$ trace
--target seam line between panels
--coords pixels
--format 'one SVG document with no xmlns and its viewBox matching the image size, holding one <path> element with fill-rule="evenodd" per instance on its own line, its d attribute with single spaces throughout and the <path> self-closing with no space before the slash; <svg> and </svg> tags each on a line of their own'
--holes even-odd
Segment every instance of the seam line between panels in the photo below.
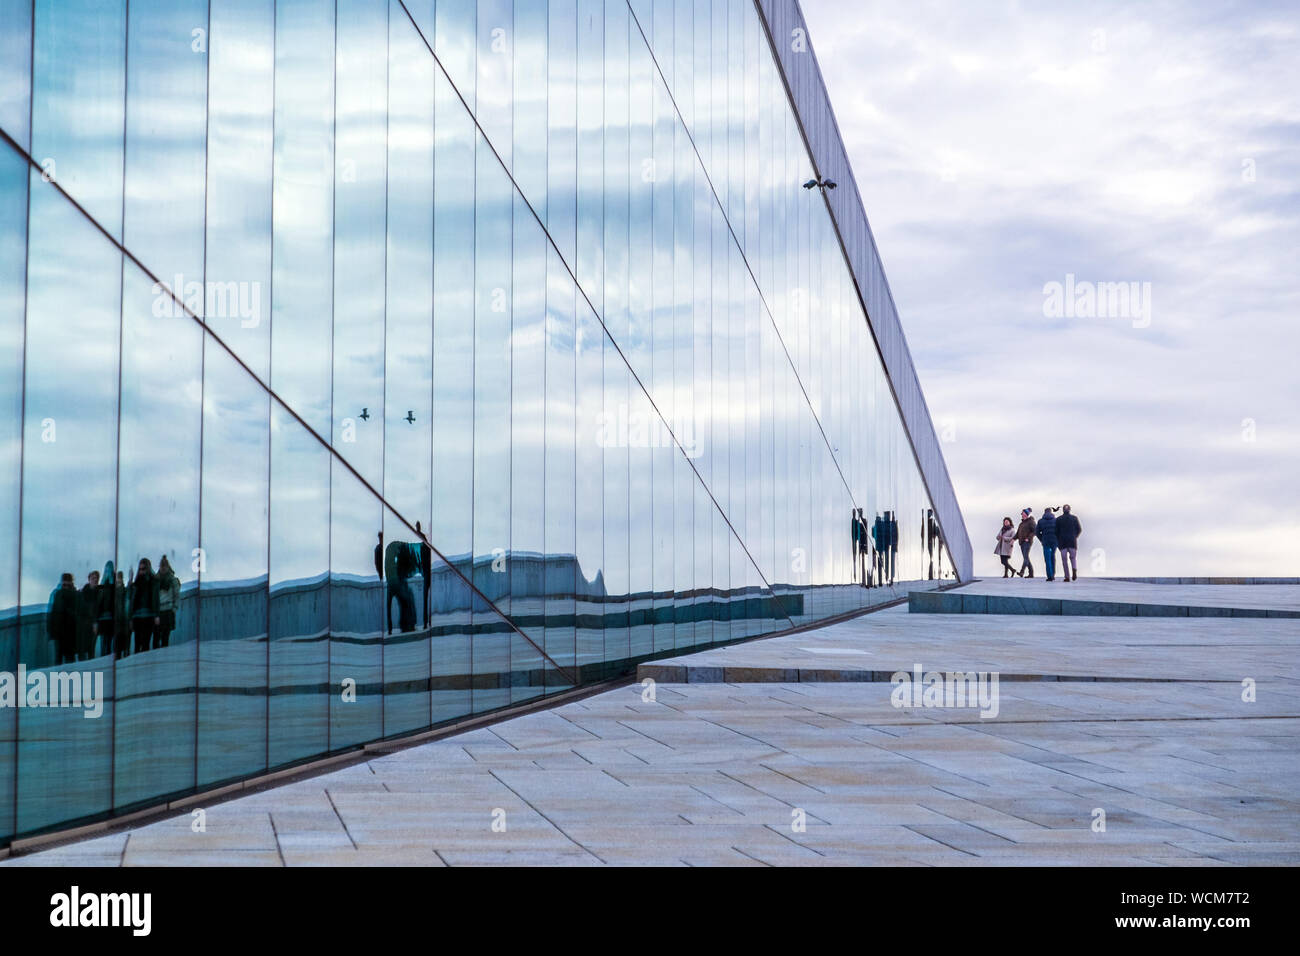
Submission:
<svg viewBox="0 0 1300 956">
<path fill-rule="evenodd" d="M 112 554 L 117 558 L 120 544 L 121 494 L 121 426 L 123 351 L 125 336 L 125 261 L 120 259 L 116 270 L 119 289 L 118 316 L 118 330 L 119 334 L 117 360 L 118 372 L 116 403 L 114 523 Z M 124 8 L 123 56 L 123 95 L 120 221 L 119 225 L 124 247 L 126 220 L 126 184 L 128 145 L 128 108 L 130 88 L 130 1 L 126 1 Z M 116 775 L 117 709 L 115 705 L 110 728 L 109 753 L 110 757 L 109 792 L 109 811 L 116 805 Z M 134 635 L 128 618 L 121 623 L 127 630 L 125 637 L 128 652 L 133 651 Z M 114 649 L 112 666 L 114 693 L 116 697 L 118 682 L 118 659 Z M 122 642 L 125 636 L 118 634 L 116 625 L 114 631 L 114 644 Z M 120 568 L 120 563 L 114 563 L 115 576 Z M 33 38 L 36 25 L 33 21 Z"/>
<path fill-rule="evenodd" d="M 472 405 L 468 418 L 470 440 L 469 453 L 469 576 L 474 577 L 475 525 L 474 521 L 478 473 L 477 464 L 477 364 L 478 280 L 478 169 L 479 145 L 475 140 L 472 163 L 472 238 L 470 244 L 469 300 L 473 326 L 470 336 L 469 389 Z M 470 637 L 469 646 L 470 687 L 468 696 L 470 713 L 475 713 L 476 680 L 476 660 L 477 608 L 471 600 L 468 615 Z M 476 3 L 474 11 L 474 26 L 470 32 L 475 48 L 475 67 L 477 71 L 478 13 Z M 401 7 L 432 55 L 432 48 L 403 2 Z M 479 84 L 475 76 L 475 96 Z M 466 104 L 466 110 L 473 116 L 473 112 Z"/>
<path fill-rule="evenodd" d="M 391 3 L 384 2 L 385 82 L 384 218 L 385 222 L 383 303 L 384 329 L 382 338 L 383 356 L 382 361 L 384 388 L 381 418 L 381 450 L 379 458 L 380 489 L 385 489 L 388 476 L 386 467 L 387 443 L 388 380 L 387 376 L 389 241 L 389 189 L 391 58 Z M 384 577 L 384 614 L 380 620 L 381 633 L 380 650 L 380 685 L 385 688 L 385 667 L 388 630 L 386 626 L 391 607 L 391 601 L 388 595 L 388 578 Z M 337 0 L 335 4 L 335 45 L 334 74 L 335 100 L 337 105 Z M 380 737 L 384 737 L 387 693 L 380 700 Z M 331 156 L 335 172 L 331 182 L 337 183 L 337 154 Z M 385 517 L 381 505 L 378 525 L 384 529 Z M 337 220 L 332 223 L 332 237 L 337 244 Z M 331 402 L 333 394 L 333 375 L 331 375 Z M 334 312 L 332 307 L 330 320 L 333 324 Z M 335 128 L 337 124 L 337 107 L 334 118 Z M 331 339 L 331 359 L 333 359 L 333 343 Z M 331 507 L 332 503 L 332 471 L 331 467 Z M 381 552 L 381 563 L 386 557 Z M 337 150 L 336 139 L 332 149 Z M 332 664 L 332 646 L 330 656 Z"/>
<path fill-rule="evenodd" d="M 274 409 L 268 393 L 267 401 L 266 524 L 267 531 L 266 560 L 266 646 L 264 660 L 267 691 L 264 709 L 263 727 L 265 736 L 263 770 L 268 764 L 270 747 L 270 724 L 271 672 L 270 668 L 271 632 L 271 550 L 273 523 L 271 504 L 273 484 L 273 464 L 275 453 L 275 444 L 273 424 Z M 279 35 L 278 3 L 273 6 L 272 30 L 271 133 L 271 172 L 269 181 L 271 194 L 270 223 L 270 270 L 269 287 L 271 307 L 271 322 L 268 329 L 267 372 L 268 392 L 274 381 L 275 299 L 275 238 L 276 94 L 278 73 L 277 62 Z"/>
<path fill-rule="evenodd" d="M 15 625 L 18 638 L 15 642 L 15 669 L 21 653 L 23 522 L 23 497 L 25 466 L 25 440 L 28 352 L 27 318 L 28 276 L 30 268 L 30 234 L 32 185 L 30 168 L 23 170 L 27 219 L 24 225 L 24 267 L 23 272 L 22 355 L 19 437 L 17 568 Z M 28 117 L 27 133 L 30 145 L 34 106 L 35 44 L 35 0 L 31 0 L 29 26 Z M 16 834 L 18 829 L 20 736 L 18 711 L 14 718 L 12 802 L 11 806 L 12 834 Z M 0 134 L 8 138 L 8 134 L 0 127 Z"/>
<path fill-rule="evenodd" d="M 193 773 L 192 786 L 198 788 L 200 671 L 202 628 L 203 569 L 206 565 L 206 554 L 202 551 L 203 537 L 203 489 L 202 472 L 205 430 L 206 374 L 207 337 L 200 329 L 199 436 L 198 456 L 197 537 L 195 547 L 199 548 L 202 561 L 196 575 L 195 600 L 194 698 L 193 719 L 194 735 L 192 769 Z M 211 111 L 211 2 L 207 4 L 206 37 L 209 43 L 209 51 L 205 56 L 205 121 L 203 159 L 204 169 L 204 213 L 202 247 L 203 265 L 203 289 L 207 289 L 208 267 L 208 217 L 210 201 L 209 177 L 210 169 L 208 161 Z M 206 315 L 206 293 L 203 307 Z"/>
<path fill-rule="evenodd" d="M 337 38 L 338 26 L 337 1 L 335 7 L 333 68 L 335 73 L 333 99 L 332 151 L 331 160 L 336 174 L 331 179 L 331 206 L 333 218 L 331 236 L 331 291 L 330 378 L 330 440 L 333 445 L 335 422 L 335 372 L 336 366 L 335 343 L 337 268 L 337 182 L 338 48 Z M 333 606 L 332 594 L 333 496 L 334 486 L 333 461 L 329 460 L 326 484 L 326 574 L 327 594 L 331 595 L 326 607 L 327 636 L 325 642 L 326 658 L 325 682 L 327 687 L 332 685 Z M 330 711 L 333 699 L 332 692 L 324 695 L 324 724 L 326 752 L 331 750 L 331 728 Z M 385 178 L 388 170 L 385 163 Z"/>
</svg>

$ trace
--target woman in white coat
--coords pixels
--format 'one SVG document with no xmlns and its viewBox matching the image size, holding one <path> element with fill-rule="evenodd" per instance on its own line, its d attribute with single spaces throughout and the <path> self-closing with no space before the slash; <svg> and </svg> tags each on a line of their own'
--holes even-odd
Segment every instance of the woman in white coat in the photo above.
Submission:
<svg viewBox="0 0 1300 956">
<path fill-rule="evenodd" d="M 1016 530 L 1010 517 L 1004 517 L 1002 527 L 997 536 L 994 553 L 1000 557 L 1004 572 L 1003 577 L 1019 577 L 1018 572 L 1010 566 L 1009 559 L 1013 552 L 1014 543 L 1016 538 Z"/>
</svg>

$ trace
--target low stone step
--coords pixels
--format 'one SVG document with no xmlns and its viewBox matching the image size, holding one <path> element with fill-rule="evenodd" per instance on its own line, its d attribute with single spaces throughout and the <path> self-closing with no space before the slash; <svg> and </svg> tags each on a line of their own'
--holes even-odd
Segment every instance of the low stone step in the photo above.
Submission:
<svg viewBox="0 0 1300 956">
<path fill-rule="evenodd" d="M 1026 597 L 959 592 L 913 592 L 909 593 L 908 604 L 909 613 L 958 614 L 998 614 L 1092 616 L 1171 617 L 1294 618 L 1300 618 L 1300 611 L 1289 609 L 1213 606 L 1040 597 Z"/>
<path fill-rule="evenodd" d="M 659 683 L 694 684 L 739 683 L 890 683 L 896 671 L 883 671 L 841 667 L 794 668 L 697 664 L 669 661 L 641 663 L 637 670 L 637 681 L 650 679 Z M 1228 680 L 1199 677 L 1159 678 L 1030 673 L 997 673 L 1001 682 L 1094 682 L 1117 683 L 1237 683 L 1236 679 Z M 926 667 L 927 672 L 941 669 Z"/>
</svg>

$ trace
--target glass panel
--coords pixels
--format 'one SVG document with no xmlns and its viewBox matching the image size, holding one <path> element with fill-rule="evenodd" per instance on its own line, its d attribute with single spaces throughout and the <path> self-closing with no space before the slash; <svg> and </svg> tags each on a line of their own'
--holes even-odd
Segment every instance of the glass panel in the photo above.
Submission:
<svg viewBox="0 0 1300 956">
<path fill-rule="evenodd" d="M 695 531 L 694 488 L 696 479 L 692 464 L 701 454 L 698 410 L 694 400 L 693 358 L 694 216 L 696 160 L 687 130 L 678 123 L 673 123 L 673 250 L 672 421 L 674 432 L 682 437 L 683 453 L 672 455 L 673 495 L 673 593 L 674 649 L 681 649 L 694 644 L 694 623 L 691 613 L 694 585 L 694 539 Z M 679 79 L 678 108 L 688 117 L 693 100 L 689 82 L 680 82 L 683 73 L 690 70 L 692 51 L 689 24 L 689 5 L 679 2 L 675 24 L 675 72 Z"/>
<path fill-rule="evenodd" d="M 472 106 L 484 135 L 508 170 L 512 169 L 513 146 L 512 125 L 514 110 L 512 106 L 514 49 L 517 44 L 514 23 L 514 0 L 477 0 L 477 18 L 475 22 L 477 41 L 477 73 L 476 84 L 467 100 Z"/>
<path fill-rule="evenodd" d="M 59 183 L 112 237 L 121 238 L 122 216 L 126 14 L 126 0 L 38 0 L 33 4 L 32 153 L 47 180 Z"/>
<path fill-rule="evenodd" d="M 578 577 L 576 557 L 575 444 L 576 393 L 575 389 L 576 311 L 577 292 L 566 264 L 575 262 L 577 200 L 576 157 L 577 127 L 576 49 L 577 13 L 575 0 L 557 0 L 550 4 L 547 69 L 547 191 L 546 218 L 550 241 L 546 249 L 546 298 L 544 388 L 545 401 L 544 462 L 545 516 L 544 543 L 546 599 L 544 649 L 559 668 L 573 673 L 575 666 L 575 596 Z M 553 690 L 568 685 L 571 678 L 560 678 Z"/>
<path fill-rule="evenodd" d="M 509 587 L 510 519 L 510 329 L 513 301 L 511 242 L 513 191 L 501 165 L 480 136 L 476 151 L 474 262 L 475 291 L 473 355 L 473 583 L 478 590 L 507 614 L 511 612 Z M 511 637 L 499 616 L 481 599 L 474 602 L 473 653 L 473 711 L 480 712 L 508 705 Z"/>
<path fill-rule="evenodd" d="M 268 0 L 224 0 L 211 6 L 208 42 L 208 142 L 204 320 L 262 382 L 269 381 L 270 339 L 270 291 L 275 43 L 273 4 Z"/>
<path fill-rule="evenodd" d="M 511 391 L 509 465 L 510 550 L 508 559 L 510 614 L 515 624 L 540 643 L 544 643 L 545 547 L 546 340 L 547 248 L 544 233 L 521 199 L 516 198 L 513 258 L 513 297 L 510 343 Z M 540 653 L 534 645 L 516 633 L 510 640 L 511 703 L 542 694 Z"/>
<path fill-rule="evenodd" d="M 19 542 L 22 463 L 24 322 L 26 287 L 28 162 L 7 144 L 0 144 L 0 670 L 13 673 L 17 667 L 19 634 Z M 16 754 L 16 708 L 0 708 L 0 841 L 14 833 L 14 774 Z M 93 587 L 79 604 L 78 633 L 86 645 L 92 629 L 90 610 L 94 603 Z M 79 588 L 90 583 L 77 582 Z"/>
<path fill-rule="evenodd" d="M 476 136 L 473 124 L 442 73 L 435 75 L 436 154 L 434 191 L 433 460 L 433 504 L 430 541 L 466 577 L 472 574 L 474 494 L 474 243 L 468 240 L 474 233 L 475 148 Z M 444 611 L 445 635 L 435 640 L 431 666 L 434 680 L 432 703 L 434 721 L 447 720 L 470 711 L 470 591 L 463 589 L 448 593 L 450 599 L 465 599 L 464 605 L 449 604 Z M 450 15 L 461 6 L 443 1 L 438 4 L 440 60 L 448 66 L 448 53 L 442 48 L 448 37 L 464 34 L 465 25 Z M 464 683 L 453 680 L 454 675 L 465 675 Z"/>
<path fill-rule="evenodd" d="M 596 313 L 603 299 L 604 285 L 603 120 L 604 6 L 599 0 L 579 0 L 577 51 L 577 184 L 576 273 L 579 288 L 575 342 L 576 463 L 575 516 L 577 663 L 583 682 L 604 674 L 604 615 L 607 593 L 604 569 L 603 454 L 598 433 L 604 411 L 603 378 L 604 331 Z"/>
<path fill-rule="evenodd" d="M 209 341 L 205 346 L 203 402 L 199 576 L 198 786 L 210 785 L 265 769 L 267 750 L 268 517 L 270 395 L 223 349 Z"/>
<path fill-rule="evenodd" d="M 562 671 L 575 671 L 575 595 L 580 579 L 576 548 L 576 444 L 575 440 L 576 386 L 575 287 L 557 252 L 550 248 L 547 255 L 547 290 L 545 344 L 545 543 L 544 547 L 546 595 L 544 645 L 547 655 Z M 562 686 L 568 686 L 572 679 L 564 677 Z"/>
<path fill-rule="evenodd" d="M 630 645 L 629 656 L 633 660 L 647 656 L 653 651 L 653 451 L 657 438 L 666 434 L 645 389 L 653 389 L 652 240 L 652 193 L 658 174 L 655 164 L 653 136 L 652 61 L 635 19 L 628 23 L 628 160 L 626 179 L 628 185 L 627 240 L 627 329 L 623 342 L 624 357 L 635 376 L 629 376 L 627 405 L 628 431 L 628 521 L 624 534 L 627 541 Z"/>
<path fill-rule="evenodd" d="M 612 343 L 606 342 L 603 351 L 603 415 L 598 439 L 603 450 L 603 571 L 607 602 L 604 608 L 604 662 L 623 662 L 631 655 L 628 612 L 630 595 L 628 521 L 629 493 L 629 377 L 625 357 L 613 346 L 627 347 L 629 339 L 629 224 L 628 9 L 625 4 L 608 4 L 605 9 L 604 76 L 603 279 L 601 316 Z"/>
<path fill-rule="evenodd" d="M 0 5 L 0 126 L 20 147 L 27 149 L 30 144 L 32 4 L 23 0 L 13 0 Z"/>
<path fill-rule="evenodd" d="M 22 770 L 18 779 L 16 831 L 29 832 L 70 819 L 106 812 L 112 804 L 113 666 L 102 654 L 115 646 L 126 647 L 126 589 L 115 587 L 118 406 L 122 255 L 34 169 L 29 175 L 30 217 L 28 234 L 26 376 L 22 468 L 21 611 L 17 661 L 31 669 L 48 669 L 67 659 L 70 642 L 75 649 L 76 616 L 67 616 L 71 598 L 61 582 L 75 588 L 88 581 L 91 570 L 106 572 L 94 606 L 100 653 L 74 669 L 89 674 L 107 702 L 100 718 L 84 719 L 82 710 L 67 708 L 25 708 L 17 712 L 18 766 Z"/>
<path fill-rule="evenodd" d="M 381 503 L 345 464 L 336 459 L 331 464 L 330 530 L 329 749 L 342 750 L 383 736 L 383 642 L 386 617 L 384 606 L 397 604 L 408 617 L 415 611 L 408 590 L 401 587 L 412 576 L 409 528 L 388 527 Z"/>
<path fill-rule="evenodd" d="M 126 571 L 126 622 L 117 644 L 124 656 L 116 662 L 116 712 L 114 750 L 114 805 L 119 808 L 194 786 L 197 639 L 197 572 L 194 553 L 199 544 L 199 476 L 203 346 L 201 326 L 181 310 L 171 295 L 128 262 L 123 275 L 121 395 L 117 567 Z M 101 646 L 99 660 L 107 662 L 110 649 Z"/>
<path fill-rule="evenodd" d="M 648 275 L 645 298 L 650 320 L 650 367 L 647 385 L 663 420 L 650 438 L 650 527 L 633 546 L 647 554 L 652 598 L 651 650 L 660 654 L 674 649 L 675 465 L 680 454 L 673 437 L 688 447 L 691 436 L 683 430 L 677 412 L 674 387 L 676 290 L 674 286 L 676 161 L 674 135 L 676 120 L 669 94 L 651 64 L 648 78 L 651 165 Z M 655 5 L 656 18 L 668 11 L 668 24 L 656 23 L 661 62 L 672 60 L 671 6 L 661 1 Z M 642 47 L 639 55 L 650 55 L 635 35 L 632 48 Z M 640 20 L 642 29 L 649 28 L 645 19 Z"/>
<path fill-rule="evenodd" d="M 317 435 L 329 436 L 330 426 L 334 166 L 334 4 L 323 0 L 289 0 L 277 4 L 275 26 L 275 102 L 270 383 L 277 393 Z M 327 678 L 324 647 L 330 629 L 329 560 L 330 466 L 328 450 L 278 403 L 271 412 L 268 664 L 271 689 L 267 697 L 269 766 L 285 764 L 326 748 L 325 708 L 309 692 Z"/>
<path fill-rule="evenodd" d="M 386 322 L 383 333 L 385 347 L 384 492 L 386 502 L 404 520 L 400 523 L 385 521 L 386 541 L 411 544 L 416 562 L 403 581 L 385 578 L 400 600 L 389 594 L 389 613 L 401 604 L 395 627 L 387 627 L 384 654 L 384 681 L 391 690 L 385 698 L 384 731 L 386 735 L 411 731 L 428 725 L 430 708 L 427 684 L 430 668 L 430 549 L 423 537 L 429 533 L 432 487 L 434 192 L 434 62 L 398 5 L 390 12 Z"/>
</svg>

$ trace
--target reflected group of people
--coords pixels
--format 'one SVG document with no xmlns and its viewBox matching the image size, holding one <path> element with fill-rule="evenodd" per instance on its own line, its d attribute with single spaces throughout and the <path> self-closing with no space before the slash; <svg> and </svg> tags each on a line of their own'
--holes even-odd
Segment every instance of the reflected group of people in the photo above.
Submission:
<svg viewBox="0 0 1300 956">
<path fill-rule="evenodd" d="M 894 584 L 899 543 L 898 523 L 894 512 L 877 513 L 873 522 L 868 526 L 862 508 L 856 508 L 852 514 L 852 539 L 854 559 L 854 581 L 864 587 L 870 588 Z"/>
<path fill-rule="evenodd" d="M 165 554 L 160 559 L 157 572 L 148 557 L 143 557 L 128 577 L 116 569 L 112 560 L 106 561 L 103 572 L 91 571 L 82 587 L 78 589 L 72 572 L 64 572 L 59 583 L 50 595 L 46 618 L 47 637 L 54 643 L 56 665 L 85 660 L 111 653 L 116 660 L 131 654 L 168 646 L 171 633 L 175 630 L 181 590 L 180 581 Z"/>
</svg>

